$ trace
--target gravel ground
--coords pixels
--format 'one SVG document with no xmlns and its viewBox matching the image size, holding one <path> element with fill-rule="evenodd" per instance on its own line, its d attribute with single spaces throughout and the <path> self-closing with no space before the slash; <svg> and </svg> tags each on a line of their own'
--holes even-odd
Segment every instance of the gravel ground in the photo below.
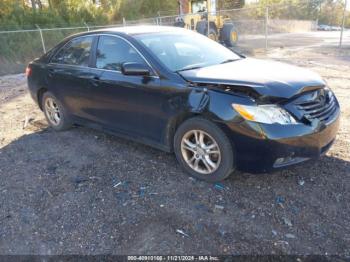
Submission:
<svg viewBox="0 0 350 262">
<path fill-rule="evenodd" d="M 292 62 L 316 71 L 323 76 L 339 98 L 342 109 L 342 122 L 337 141 L 328 153 L 319 160 L 270 174 L 258 174 L 238 173 L 222 183 L 214 185 L 192 179 L 182 172 L 174 156 L 143 145 L 131 142 L 85 128 L 74 128 L 68 131 L 58 133 L 48 128 L 43 116 L 28 94 L 24 75 L 4 76 L 0 80 L 0 254 L 209 254 L 315 254 L 350 255 L 350 131 L 350 61 L 349 56 L 339 54 L 326 48 L 321 50 L 302 50 L 282 49 L 269 53 L 270 58 Z M 326 59 L 322 58 L 332 52 Z"/>
</svg>

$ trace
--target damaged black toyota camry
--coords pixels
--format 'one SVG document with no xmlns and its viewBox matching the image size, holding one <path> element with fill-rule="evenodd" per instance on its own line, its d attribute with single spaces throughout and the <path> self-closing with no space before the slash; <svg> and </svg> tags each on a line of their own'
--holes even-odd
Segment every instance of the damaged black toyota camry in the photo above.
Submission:
<svg viewBox="0 0 350 262">
<path fill-rule="evenodd" d="M 153 146 L 168 152 L 174 152 L 181 166 L 192 176 L 208 181 L 218 181 L 226 178 L 237 169 L 249 171 L 268 171 L 306 161 L 324 154 L 334 142 L 339 125 L 340 108 L 337 99 L 324 81 L 316 74 L 305 69 L 277 62 L 246 58 L 199 34 L 185 29 L 155 26 L 142 26 L 100 30 L 78 34 L 67 38 L 43 56 L 30 63 L 26 71 L 31 95 L 43 111 L 50 126 L 59 132 L 73 125 L 81 125 L 97 129 Z"/>
</svg>

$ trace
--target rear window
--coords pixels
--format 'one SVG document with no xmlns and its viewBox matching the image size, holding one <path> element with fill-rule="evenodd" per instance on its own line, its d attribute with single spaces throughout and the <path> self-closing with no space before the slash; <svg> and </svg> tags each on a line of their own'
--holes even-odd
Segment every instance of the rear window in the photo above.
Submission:
<svg viewBox="0 0 350 262">
<path fill-rule="evenodd" d="M 51 60 L 52 63 L 72 65 L 81 66 L 87 67 L 89 65 L 90 55 L 93 38 L 93 36 L 88 36 L 86 37 L 80 37 L 72 40 L 61 49 Z"/>
</svg>

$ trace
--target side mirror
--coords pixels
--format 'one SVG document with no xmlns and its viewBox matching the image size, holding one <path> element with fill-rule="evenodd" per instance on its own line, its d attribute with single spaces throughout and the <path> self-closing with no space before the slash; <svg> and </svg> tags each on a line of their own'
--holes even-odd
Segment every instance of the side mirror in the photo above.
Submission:
<svg viewBox="0 0 350 262">
<path fill-rule="evenodd" d="M 143 76 L 149 76 L 150 74 L 150 69 L 145 65 L 140 63 L 132 62 L 125 62 L 127 63 L 123 63 L 122 66 L 121 70 L 124 75 Z"/>
</svg>

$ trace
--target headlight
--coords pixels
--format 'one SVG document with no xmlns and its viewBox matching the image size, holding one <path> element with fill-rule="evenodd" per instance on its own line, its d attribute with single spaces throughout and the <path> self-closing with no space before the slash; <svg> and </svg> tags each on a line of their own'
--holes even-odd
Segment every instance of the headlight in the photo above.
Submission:
<svg viewBox="0 0 350 262">
<path fill-rule="evenodd" d="M 329 87 L 325 87 L 324 90 L 325 90 L 325 94 L 327 95 L 329 99 L 332 99 L 334 97 L 334 93 L 333 92 Z"/>
<path fill-rule="evenodd" d="M 284 124 L 295 124 L 297 123 L 295 119 L 288 112 L 282 108 L 276 105 L 264 105 L 252 106 L 237 104 L 232 104 L 232 107 L 245 119 L 251 121 L 262 123 L 271 124 L 275 123 Z"/>
</svg>

